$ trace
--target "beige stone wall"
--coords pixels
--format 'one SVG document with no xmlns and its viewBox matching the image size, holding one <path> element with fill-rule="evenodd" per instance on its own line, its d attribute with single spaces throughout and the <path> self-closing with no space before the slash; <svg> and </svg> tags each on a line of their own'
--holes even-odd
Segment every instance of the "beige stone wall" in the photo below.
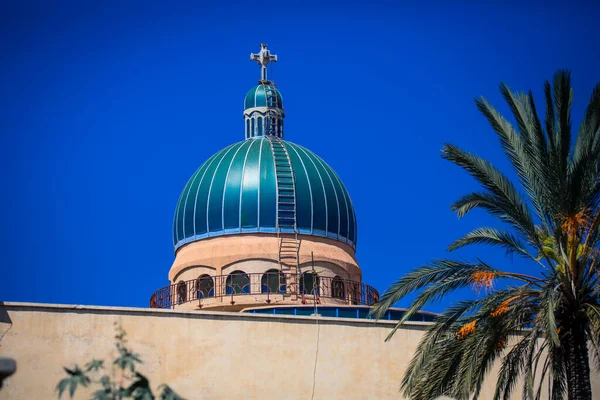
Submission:
<svg viewBox="0 0 600 400">
<path fill-rule="evenodd" d="M 0 307 L 0 355 L 17 359 L 17 373 L 5 381 L 5 386 L 0 392 L 0 399 L 51 399 L 56 397 L 54 388 L 63 375 L 62 366 L 85 363 L 94 357 L 108 359 L 107 354 L 113 354 L 114 323 L 118 322 L 127 330 L 131 348 L 141 355 L 144 363 L 139 370 L 148 376 L 153 384 L 167 383 L 188 399 L 310 399 L 314 384 L 314 399 L 399 399 L 398 390 L 402 375 L 426 326 L 422 323 L 410 323 L 399 331 L 389 343 L 383 342 L 394 322 L 323 318 L 302 317 L 234 313 L 33 304 L 7 303 Z M 481 398 L 490 399 L 494 388 L 488 384 Z M 600 383 L 596 375 L 594 382 L 594 394 L 600 395 Z M 77 399 L 87 398 L 82 391 Z"/>
</svg>

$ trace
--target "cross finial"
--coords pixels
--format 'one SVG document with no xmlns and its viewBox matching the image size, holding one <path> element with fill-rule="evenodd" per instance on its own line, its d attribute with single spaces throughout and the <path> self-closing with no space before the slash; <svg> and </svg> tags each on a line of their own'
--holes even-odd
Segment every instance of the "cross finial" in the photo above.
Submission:
<svg viewBox="0 0 600 400">
<path fill-rule="evenodd" d="M 267 82 L 267 66 L 269 62 L 277 62 L 277 55 L 272 54 L 267 48 L 267 44 L 260 44 L 261 48 L 260 52 L 256 54 L 252 53 L 250 55 L 250 61 L 257 61 L 261 68 L 261 82 Z"/>
</svg>

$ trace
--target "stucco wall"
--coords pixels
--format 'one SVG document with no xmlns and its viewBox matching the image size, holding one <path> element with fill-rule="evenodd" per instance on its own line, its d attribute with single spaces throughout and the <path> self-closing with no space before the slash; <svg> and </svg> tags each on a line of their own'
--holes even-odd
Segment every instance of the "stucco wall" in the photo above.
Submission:
<svg viewBox="0 0 600 400">
<path fill-rule="evenodd" d="M 233 313 L 12 303 L 0 304 L 0 355 L 17 359 L 17 373 L 5 381 L 5 386 L 0 392 L 0 399 L 55 399 L 54 387 L 63 376 L 62 366 L 85 363 L 94 357 L 108 359 L 107 354 L 113 354 L 114 323 L 119 322 L 127 332 L 131 348 L 145 361 L 139 370 L 148 376 L 153 384 L 168 383 L 187 399 L 310 399 L 314 385 L 314 399 L 397 399 L 401 377 L 426 326 L 422 323 L 411 323 L 399 331 L 389 343 L 383 342 L 394 322 L 323 318 L 301 317 Z M 490 399 L 493 387 L 488 384 L 481 398 Z M 595 376 L 595 393 L 600 393 L 600 383 Z"/>
</svg>

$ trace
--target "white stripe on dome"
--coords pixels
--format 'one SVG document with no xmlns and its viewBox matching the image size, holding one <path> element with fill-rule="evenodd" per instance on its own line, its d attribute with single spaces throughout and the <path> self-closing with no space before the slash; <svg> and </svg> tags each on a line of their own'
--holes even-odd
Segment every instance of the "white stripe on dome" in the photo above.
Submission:
<svg viewBox="0 0 600 400">
<path fill-rule="evenodd" d="M 185 230 L 185 225 L 187 205 L 187 201 L 193 185 L 192 181 L 189 186 L 189 189 L 185 200 L 183 212 L 183 236 L 182 240 L 186 237 Z M 205 163 L 200 166 L 190 180 L 195 180 L 199 174 L 203 166 L 210 161 L 215 158 L 218 154 L 218 153 L 210 157 Z M 178 208 L 177 227 L 179 223 L 179 214 L 180 208 Z M 195 220 L 194 222 L 194 235 L 195 233 Z M 177 237 L 178 241 L 181 238 Z M 194 203 L 194 210 L 195 208 L 195 201 Z M 205 168 L 203 175 L 206 171 Z M 183 191 L 181 195 L 183 197 Z M 202 183 L 200 181 L 199 185 Z"/>
<path fill-rule="evenodd" d="M 259 87 L 261 87 L 260 85 L 255 88 L 254 98 L 254 102 L 253 106 L 256 107 L 257 107 L 257 95 Z"/>
<path fill-rule="evenodd" d="M 215 177 L 219 167 L 223 160 L 227 155 L 233 148 L 233 146 L 234 146 L 240 143 L 235 143 L 237 144 L 232 145 L 220 159 L 219 162 L 216 167 L 212 177 L 208 192 L 207 200 L 206 213 L 206 220 L 207 232 L 210 236 L 209 218 L 210 212 L 209 213 L 210 206 L 210 197 L 212 190 L 212 186 L 214 182 Z"/>
<path fill-rule="evenodd" d="M 273 143 L 272 139 L 268 139 L 269 147 L 271 151 L 273 161 L 273 165 L 275 177 L 275 184 L 276 202 L 275 215 L 276 219 L 275 222 L 275 226 L 276 230 L 279 230 L 279 182 L 277 178 L 277 167 L 274 154 Z M 295 221 L 295 225 L 294 229 L 298 228 L 297 227 L 297 223 Z M 295 196 L 295 190 L 293 195 Z M 292 175 L 293 177 L 293 170 Z M 259 200 L 260 202 L 260 195 Z M 295 202 L 295 197 L 294 199 Z"/>
<path fill-rule="evenodd" d="M 224 183 L 223 189 L 222 204 L 221 210 L 222 214 L 222 230 L 225 230 L 225 224 L 224 220 L 225 210 L 225 197 L 227 185 L 227 183 L 231 169 L 231 167 L 238 153 L 242 148 L 246 144 L 249 142 L 244 141 L 238 148 L 234 154 L 228 168 Z"/>
<path fill-rule="evenodd" d="M 260 185 L 261 178 L 260 180 L 261 172 L 262 150 L 263 149 L 264 137 L 263 137 L 259 139 L 261 144 L 260 143 L 258 162 L 258 172 L 259 176 L 258 183 L 257 206 L 257 227 L 260 231 L 260 194 L 261 194 L 260 190 L 261 184 Z"/>
<path fill-rule="evenodd" d="M 346 238 L 350 238 L 350 210 L 348 204 L 349 196 L 347 192 L 347 190 L 339 177 L 335 171 L 335 170 L 331 169 L 334 176 L 342 189 L 343 193 L 342 193 L 346 207 L 347 219 L 347 227 Z M 356 223 L 354 224 L 355 228 L 355 233 L 356 231 Z M 352 209 L 353 211 L 353 207 L 351 204 Z"/>
<path fill-rule="evenodd" d="M 239 214 L 238 223 L 240 231 L 241 233 L 242 229 L 242 224 L 241 220 L 242 210 L 242 199 L 243 187 L 245 172 L 246 164 L 248 155 L 251 149 L 257 141 L 253 140 L 250 145 L 245 156 L 241 174 L 240 188 L 239 201 Z"/>
<path fill-rule="evenodd" d="M 180 206 L 181 200 L 183 196 L 183 190 L 182 192 L 177 203 L 176 212 L 174 213 L 173 230 L 173 241 L 174 247 L 176 244 L 178 240 L 179 242 L 178 231 L 177 233 L 178 223 L 178 218 L 180 210 Z"/>
<path fill-rule="evenodd" d="M 196 223 L 196 213 L 198 197 L 199 191 L 204 178 L 206 174 L 206 173 L 214 161 L 217 157 L 219 155 L 224 151 L 229 148 L 233 146 L 234 145 L 230 145 L 216 154 L 210 159 L 209 160 L 210 162 L 204 172 L 202 176 L 195 195 L 194 206 L 193 222 L 194 226 L 194 236 L 197 236 Z M 208 200 L 207 198 L 207 202 L 208 204 Z"/>
<path fill-rule="evenodd" d="M 324 186 L 323 180 L 319 171 L 316 165 L 312 159 L 308 154 L 304 148 L 300 146 L 298 146 L 300 150 L 302 150 L 313 165 L 314 166 L 317 173 L 321 182 L 322 187 L 325 201 L 324 200 L 325 206 L 326 215 L 325 222 L 326 222 L 325 231 L 327 234 L 328 230 L 328 212 L 327 195 L 326 190 Z"/>
<path fill-rule="evenodd" d="M 194 182 L 199 174 L 199 173 L 202 168 L 202 166 L 197 169 L 197 170 L 190 180 L 189 183 L 189 188 L 183 204 L 183 223 L 182 221 L 183 229 L 183 237 L 185 237 L 186 236 L 185 232 L 186 211 L 188 198 L 194 183 Z M 183 197 L 183 192 L 182 195 Z"/>
<path fill-rule="evenodd" d="M 341 219 L 340 210 L 339 199 L 337 194 L 337 190 L 330 175 L 328 171 L 329 168 L 330 169 L 329 165 L 325 166 L 323 161 L 313 153 L 309 149 L 309 151 L 314 157 L 321 165 L 325 171 L 332 185 L 336 199 L 338 218 L 338 224 L 337 235 L 339 239 L 340 233 L 340 223 Z"/>
<path fill-rule="evenodd" d="M 289 146 L 296 154 L 297 155 L 304 170 L 305 174 L 308 184 L 310 196 L 311 214 L 311 235 L 313 232 L 314 228 L 314 214 L 313 197 L 311 185 L 308 173 L 303 161 L 296 148 L 295 147 L 297 146 L 292 143 L 288 142 L 286 142 L 286 148 L 288 144 Z M 297 220 L 297 216 L 296 214 L 296 218 Z"/>
<path fill-rule="evenodd" d="M 177 203 L 176 211 L 174 214 L 174 223 L 173 221 L 174 232 L 173 237 L 175 246 L 176 241 L 179 241 L 178 231 L 179 219 L 180 208 L 183 195 L 185 191 L 185 186 L 184 189 L 180 195 L 179 199 Z M 193 178 L 200 168 L 194 172 L 194 173 L 190 179 Z M 187 188 L 187 183 L 186 186 Z"/>
<path fill-rule="evenodd" d="M 346 196 L 349 202 L 350 202 L 350 206 L 352 211 L 352 218 L 354 226 L 354 236 L 352 239 L 355 245 L 358 237 L 358 227 L 356 217 L 356 215 L 353 203 L 349 193 L 345 185 L 342 185 L 343 188 Z M 341 183 L 341 180 L 338 175 L 338 179 Z M 348 231 L 348 235 L 350 235 L 350 231 Z M 337 175 L 334 170 L 334 175 L 335 173 L 337 177 Z"/>
<path fill-rule="evenodd" d="M 358 238 L 358 228 L 355 210 L 352 200 L 348 191 L 346 187 L 344 185 L 344 190 L 346 191 L 346 195 L 349 201 L 352 208 L 352 215 L 354 226 L 354 234 L 353 241 L 355 246 Z"/>
</svg>

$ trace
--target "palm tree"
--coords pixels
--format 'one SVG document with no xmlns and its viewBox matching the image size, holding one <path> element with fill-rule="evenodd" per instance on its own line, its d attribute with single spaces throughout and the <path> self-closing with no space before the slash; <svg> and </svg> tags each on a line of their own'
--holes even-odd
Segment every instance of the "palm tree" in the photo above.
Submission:
<svg viewBox="0 0 600 400">
<path fill-rule="evenodd" d="M 372 312 L 380 318 L 388 308 L 411 292 L 418 292 L 408 310 L 389 335 L 388 340 L 400 326 L 418 310 L 460 288 L 473 286 L 484 291 L 473 300 L 464 300 L 447 308 L 426 331 L 402 381 L 402 390 L 410 399 L 424 400 L 446 395 L 461 399 L 478 398 L 484 379 L 496 361 L 500 362 L 494 399 L 508 399 L 520 380 L 523 384 L 523 399 L 538 399 L 544 392 L 552 399 L 587 400 L 592 398 L 590 379 L 590 352 L 596 369 L 600 372 L 600 83 L 595 87 L 576 138 L 572 138 L 570 113 L 573 93 L 568 72 L 558 71 L 552 83 L 545 82 L 546 114 L 544 124 L 540 121 L 532 94 L 514 93 L 503 83 L 500 90 L 516 121 L 516 128 L 499 114 L 483 97 L 474 102 L 493 128 L 518 177 L 517 186 L 488 161 L 449 144 L 444 146 L 441 156 L 466 170 L 482 186 L 481 190 L 462 196 L 451 207 L 460 218 L 475 208 L 483 209 L 506 225 L 506 230 L 482 226 L 450 244 L 449 251 L 473 244 L 497 246 L 530 261 L 532 271 L 528 274 L 502 271 L 477 258 L 474 262 L 440 259 L 412 271 L 391 285 Z M 501 280 L 506 281 L 500 286 L 493 283 Z"/>
</svg>

